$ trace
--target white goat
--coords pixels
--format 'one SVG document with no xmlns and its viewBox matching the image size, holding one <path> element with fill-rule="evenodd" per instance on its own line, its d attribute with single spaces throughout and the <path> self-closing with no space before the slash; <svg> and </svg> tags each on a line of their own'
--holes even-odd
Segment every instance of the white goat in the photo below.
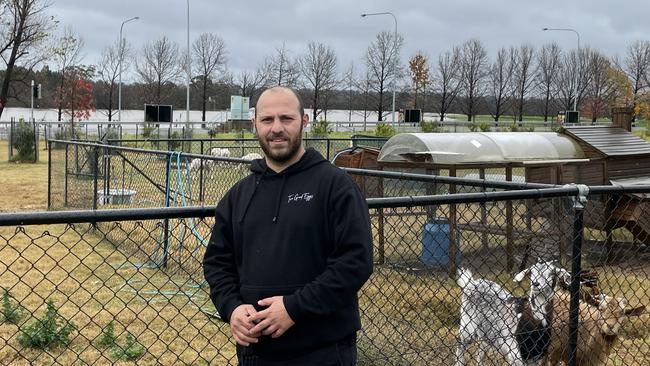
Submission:
<svg viewBox="0 0 650 366">
<path fill-rule="evenodd" d="M 209 154 L 210 155 L 214 157 L 221 158 L 226 157 L 226 158 L 231 156 L 230 151 L 230 150 L 226 148 L 213 147 L 208 150 Z M 231 163 L 225 161 L 215 160 L 210 160 L 209 159 L 208 164 L 214 167 L 226 167 L 230 165 Z"/>
<path fill-rule="evenodd" d="M 251 161 L 256 159 L 260 159 L 264 158 L 258 153 L 250 153 L 243 156 L 242 157 L 243 160 L 247 160 Z"/>
<path fill-rule="evenodd" d="M 258 159 L 263 159 L 263 156 L 258 153 L 249 153 L 241 157 L 244 160 L 250 161 Z M 236 168 L 238 172 L 242 175 L 244 175 L 248 173 L 250 169 L 250 164 L 239 164 Z"/>
<path fill-rule="evenodd" d="M 193 172 L 198 171 L 202 168 L 205 171 L 210 171 L 212 167 L 212 161 L 206 160 L 200 159 L 201 158 L 196 158 L 191 160 L 190 167 L 190 171 Z M 203 160 L 203 164 L 200 163 Z"/>
<path fill-rule="evenodd" d="M 591 365 L 597 366 L 607 364 L 608 357 L 616 343 L 622 322 L 628 317 L 638 315 L 645 311 L 645 305 L 634 308 L 628 306 L 627 300 L 620 298 L 615 298 L 604 295 L 599 295 L 597 307 L 581 301 L 579 309 L 578 338 L 579 342 L 576 352 L 576 365 L 580 366 Z M 555 365 L 561 360 L 568 364 L 569 355 L 567 351 L 567 346 L 569 342 L 569 326 L 570 292 L 561 290 L 556 292 L 554 303 L 554 316 L 552 320 L 551 338 L 547 358 L 548 365 Z"/>
<path fill-rule="evenodd" d="M 216 157 L 231 157 L 230 150 L 226 148 L 213 147 L 208 150 L 209 154 L 210 155 Z"/>
<path fill-rule="evenodd" d="M 548 320 L 548 302 L 552 299 L 558 276 L 566 279 L 568 272 L 555 266 L 550 262 L 539 262 L 516 275 L 515 279 L 520 281 L 528 274 L 531 279 L 531 288 L 529 298 L 521 300 L 515 297 L 497 283 L 483 279 L 473 279 L 470 270 L 461 269 L 457 281 L 463 292 L 460 313 L 459 345 L 457 351 L 457 365 L 465 365 L 464 354 L 472 342 L 479 342 L 476 358 L 478 365 L 482 364 L 488 346 L 493 347 L 503 355 L 511 365 L 520 366 L 530 364 L 538 364 L 540 359 L 544 356 L 548 342 L 549 325 Z"/>
</svg>

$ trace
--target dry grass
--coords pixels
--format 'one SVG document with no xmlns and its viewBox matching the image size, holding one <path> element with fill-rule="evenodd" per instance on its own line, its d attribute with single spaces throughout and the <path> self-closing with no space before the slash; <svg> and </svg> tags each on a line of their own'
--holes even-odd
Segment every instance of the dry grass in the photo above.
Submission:
<svg viewBox="0 0 650 366">
<path fill-rule="evenodd" d="M 5 140 L 0 140 L 0 212 L 15 212 L 20 211 L 43 210 L 47 208 L 47 151 L 39 150 L 40 158 L 38 163 L 8 163 L 8 142 Z"/>
<path fill-rule="evenodd" d="M 158 269 L 138 265 L 140 261 L 129 252 L 116 247 L 88 225 L 65 226 L 58 225 L 45 227 L 29 227 L 24 231 L 11 228 L 0 228 L 0 262 L 4 268 L 0 275 L 0 283 L 30 313 L 30 317 L 41 316 L 46 299 L 53 299 L 61 314 L 74 322 L 77 328 L 70 346 L 45 353 L 20 347 L 16 340 L 19 330 L 15 325 L 4 324 L 0 326 L 0 339 L 7 343 L 0 346 L 0 360 L 10 360 L 11 364 L 34 362 L 38 364 L 92 364 L 113 362 L 108 351 L 100 352 L 92 344 L 103 328 L 112 320 L 116 323 L 116 332 L 123 340 L 126 331 L 132 332 L 147 351 L 137 364 L 226 364 L 234 355 L 234 348 L 228 337 L 228 326 L 210 318 L 200 309 L 213 310 L 206 290 L 181 277 L 173 277 Z M 22 322 L 32 321 L 28 318 Z"/>
</svg>

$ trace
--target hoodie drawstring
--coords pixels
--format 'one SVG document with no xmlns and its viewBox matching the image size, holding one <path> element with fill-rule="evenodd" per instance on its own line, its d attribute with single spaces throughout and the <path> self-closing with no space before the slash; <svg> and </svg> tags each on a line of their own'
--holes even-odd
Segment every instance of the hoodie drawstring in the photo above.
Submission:
<svg viewBox="0 0 650 366">
<path fill-rule="evenodd" d="M 262 174 L 260 178 L 256 181 L 254 189 L 247 202 L 244 210 L 240 218 L 239 223 L 243 222 L 244 219 L 250 206 L 252 201 L 261 181 L 265 176 L 266 174 L 266 169 Z"/>
<path fill-rule="evenodd" d="M 276 209 L 272 222 L 276 223 L 278 218 L 280 207 L 283 195 L 283 192 L 286 180 L 287 174 L 283 174 L 282 177 L 282 182 L 279 193 L 277 198 L 277 202 Z"/>
</svg>

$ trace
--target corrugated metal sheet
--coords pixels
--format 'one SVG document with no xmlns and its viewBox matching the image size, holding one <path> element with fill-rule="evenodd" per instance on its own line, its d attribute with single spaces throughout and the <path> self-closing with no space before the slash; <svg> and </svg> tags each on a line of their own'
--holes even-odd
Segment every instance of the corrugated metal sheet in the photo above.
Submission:
<svg viewBox="0 0 650 366">
<path fill-rule="evenodd" d="M 570 127 L 565 129 L 566 134 L 593 147 L 607 157 L 612 156 L 638 155 L 643 154 L 650 154 L 650 144 L 644 140 L 621 128 L 611 127 L 595 127 Z"/>
</svg>

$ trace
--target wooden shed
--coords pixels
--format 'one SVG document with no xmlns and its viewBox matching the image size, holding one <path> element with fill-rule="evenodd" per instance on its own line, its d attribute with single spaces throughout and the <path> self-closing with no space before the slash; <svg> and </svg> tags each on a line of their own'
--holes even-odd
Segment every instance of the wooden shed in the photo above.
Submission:
<svg viewBox="0 0 650 366">
<path fill-rule="evenodd" d="M 650 144 L 630 132 L 618 127 L 591 127 L 576 127 L 566 128 L 563 133 L 577 142 L 588 161 L 541 164 L 530 163 L 526 173 L 526 182 L 532 182 L 558 184 L 577 183 L 591 185 L 609 185 L 612 180 L 650 176 Z"/>
</svg>

